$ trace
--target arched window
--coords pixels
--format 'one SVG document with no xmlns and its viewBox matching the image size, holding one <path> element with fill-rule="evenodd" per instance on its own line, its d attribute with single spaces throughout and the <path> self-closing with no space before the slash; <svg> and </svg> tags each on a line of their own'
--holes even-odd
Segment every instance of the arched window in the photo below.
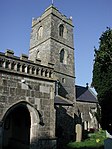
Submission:
<svg viewBox="0 0 112 149">
<path fill-rule="evenodd" d="M 63 37 L 64 33 L 64 27 L 62 23 L 59 27 L 59 36 Z"/>
<path fill-rule="evenodd" d="M 63 48 L 60 52 L 60 62 L 63 63 L 64 63 L 64 55 L 65 53 Z"/>
<path fill-rule="evenodd" d="M 35 56 L 34 54 L 35 58 L 35 61 L 40 60 L 40 51 L 37 49 L 35 52 Z"/>
<path fill-rule="evenodd" d="M 44 27 L 40 26 L 37 33 L 37 37 L 38 39 L 42 38 L 43 34 L 43 28 Z"/>
<path fill-rule="evenodd" d="M 36 54 L 36 59 L 40 59 L 40 51 L 38 50 Z"/>
<path fill-rule="evenodd" d="M 64 64 L 67 64 L 67 50 L 66 52 L 63 48 L 60 52 L 60 62 Z"/>
</svg>

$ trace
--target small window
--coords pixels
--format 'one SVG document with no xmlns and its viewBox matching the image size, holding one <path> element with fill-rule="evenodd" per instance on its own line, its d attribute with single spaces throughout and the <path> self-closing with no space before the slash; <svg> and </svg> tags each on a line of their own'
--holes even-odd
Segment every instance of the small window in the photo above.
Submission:
<svg viewBox="0 0 112 149">
<path fill-rule="evenodd" d="M 63 37 L 64 33 L 64 27 L 62 23 L 59 27 L 59 36 Z"/>
<path fill-rule="evenodd" d="M 67 64 L 67 50 L 66 52 L 63 48 L 60 52 L 60 62 L 64 64 Z"/>
<path fill-rule="evenodd" d="M 40 26 L 37 33 L 37 38 L 40 39 L 42 38 L 43 34 L 43 28 L 44 27 Z"/>
<path fill-rule="evenodd" d="M 36 59 L 40 59 L 40 51 L 38 49 L 36 52 Z"/>
<path fill-rule="evenodd" d="M 65 78 L 62 78 L 62 83 L 65 83 Z"/>
<path fill-rule="evenodd" d="M 60 52 L 60 62 L 63 63 L 64 63 L 64 50 L 63 48 Z"/>
</svg>

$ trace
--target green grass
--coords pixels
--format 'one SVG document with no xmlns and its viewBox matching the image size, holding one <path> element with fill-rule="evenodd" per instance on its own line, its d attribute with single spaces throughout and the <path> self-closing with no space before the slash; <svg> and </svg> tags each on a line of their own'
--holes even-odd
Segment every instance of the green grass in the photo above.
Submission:
<svg viewBox="0 0 112 149">
<path fill-rule="evenodd" d="M 100 131 L 93 133 L 88 134 L 89 138 L 84 140 L 85 141 L 77 142 L 70 142 L 67 146 L 68 149 L 80 149 L 78 148 L 83 149 L 103 149 L 104 143 L 104 139 L 106 138 L 105 131 L 100 130 Z"/>
</svg>

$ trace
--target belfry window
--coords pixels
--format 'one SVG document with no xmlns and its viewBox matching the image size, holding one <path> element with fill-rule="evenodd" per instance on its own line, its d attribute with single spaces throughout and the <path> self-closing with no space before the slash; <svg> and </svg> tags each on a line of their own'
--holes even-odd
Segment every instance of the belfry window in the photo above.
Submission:
<svg viewBox="0 0 112 149">
<path fill-rule="evenodd" d="M 59 36 L 63 37 L 64 33 L 64 27 L 62 23 L 59 27 Z"/>
<path fill-rule="evenodd" d="M 44 27 L 40 26 L 37 33 L 37 38 L 40 39 L 42 38 L 43 34 L 43 28 Z"/>
</svg>

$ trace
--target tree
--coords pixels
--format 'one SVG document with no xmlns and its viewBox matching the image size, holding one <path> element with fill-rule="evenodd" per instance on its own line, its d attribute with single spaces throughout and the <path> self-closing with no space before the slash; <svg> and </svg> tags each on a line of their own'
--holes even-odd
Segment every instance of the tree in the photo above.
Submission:
<svg viewBox="0 0 112 149">
<path fill-rule="evenodd" d="M 101 37 L 98 39 L 100 40 L 99 44 L 99 48 L 98 49 L 94 48 L 95 52 L 94 58 L 95 57 L 94 61 L 93 72 L 92 85 L 95 89 L 98 95 L 98 97 L 99 103 L 101 107 L 102 121 L 102 127 L 105 129 L 109 129 L 110 125 L 112 125 L 112 29 L 108 28 L 107 29 L 106 31 L 102 33 Z"/>
</svg>

